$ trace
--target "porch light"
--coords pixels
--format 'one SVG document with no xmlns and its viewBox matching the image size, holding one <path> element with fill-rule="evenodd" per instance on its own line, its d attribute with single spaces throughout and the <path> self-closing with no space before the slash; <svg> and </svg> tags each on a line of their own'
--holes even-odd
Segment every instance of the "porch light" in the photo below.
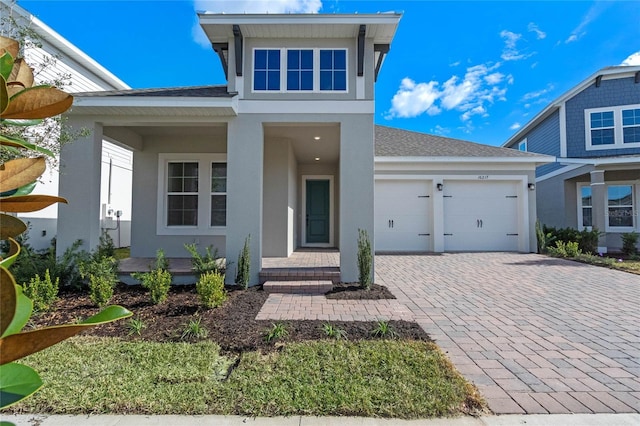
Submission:
<svg viewBox="0 0 640 426">
<path fill-rule="evenodd" d="M 319 140 L 322 138 L 319 136 L 314 136 L 314 140 L 318 141 Z"/>
<path fill-rule="evenodd" d="M 535 184 L 533 183 L 528 183 L 528 189 L 531 191 L 535 190 Z"/>
<path fill-rule="evenodd" d="M 315 157 L 315 161 L 319 161 L 321 159 L 319 157 Z"/>
<path fill-rule="evenodd" d="M 437 183 L 437 185 L 436 186 L 438 191 L 443 191 L 443 184 L 441 183 Z"/>
</svg>

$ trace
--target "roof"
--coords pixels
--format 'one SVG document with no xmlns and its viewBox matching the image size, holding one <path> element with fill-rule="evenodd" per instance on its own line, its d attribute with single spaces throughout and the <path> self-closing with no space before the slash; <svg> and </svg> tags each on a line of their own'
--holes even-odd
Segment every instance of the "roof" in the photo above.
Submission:
<svg viewBox="0 0 640 426">
<path fill-rule="evenodd" d="M 192 97 L 196 98 L 203 97 L 209 98 L 214 97 L 234 97 L 236 93 L 229 93 L 226 85 L 213 85 L 211 86 L 200 86 L 184 87 L 162 88 L 136 89 L 88 92 L 74 93 L 74 97 Z"/>
<path fill-rule="evenodd" d="M 640 72 L 640 66 L 610 66 L 601 69 L 566 92 L 552 102 L 539 113 L 535 117 L 522 127 L 503 144 L 504 147 L 511 146 L 521 141 L 530 130 L 555 112 L 567 101 L 572 98 L 577 94 L 593 84 L 597 78 L 610 79 L 623 78 L 627 78 L 635 76 Z"/>
<path fill-rule="evenodd" d="M 478 158 L 492 158 L 496 157 L 518 159 L 529 159 L 533 161 L 539 160 L 542 155 L 524 152 L 509 148 L 498 147 L 445 137 L 377 125 L 375 129 L 375 157 L 455 157 Z"/>
</svg>

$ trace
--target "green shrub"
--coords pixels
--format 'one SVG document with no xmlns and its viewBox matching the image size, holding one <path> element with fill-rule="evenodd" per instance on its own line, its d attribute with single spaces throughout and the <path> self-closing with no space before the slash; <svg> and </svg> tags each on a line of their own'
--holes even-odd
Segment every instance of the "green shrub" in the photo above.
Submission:
<svg viewBox="0 0 640 426">
<path fill-rule="evenodd" d="M 99 239 L 99 244 L 93 257 L 102 258 L 108 257 L 115 258 L 115 246 L 111 237 L 105 229 L 101 235 Z"/>
<path fill-rule="evenodd" d="M 248 286 L 250 278 L 250 250 L 249 246 L 250 242 L 250 234 L 245 240 L 244 244 L 243 249 L 240 253 L 238 258 L 236 278 L 235 283 L 241 286 L 246 289 Z"/>
<path fill-rule="evenodd" d="M 213 308 L 221 306 L 227 300 L 227 294 L 224 288 L 224 276 L 216 272 L 207 272 L 200 275 L 200 276 L 196 285 L 196 290 L 202 304 L 208 308 Z"/>
<path fill-rule="evenodd" d="M 370 289 L 372 282 L 371 269 L 372 271 L 372 253 L 370 240 L 366 230 L 358 229 L 358 245 L 357 260 L 359 275 L 359 282 L 362 287 L 368 290 Z"/>
<path fill-rule="evenodd" d="M 104 257 L 95 256 L 90 260 L 79 265 L 80 274 L 83 278 L 88 279 L 90 300 L 99 307 L 103 307 L 107 305 L 111 298 L 113 297 L 114 289 L 118 282 L 117 269 L 117 261 L 111 257 Z"/>
<path fill-rule="evenodd" d="M 23 291 L 26 296 L 32 300 L 33 304 L 33 309 L 37 312 L 48 311 L 57 298 L 59 289 L 59 278 L 52 281 L 48 268 L 44 274 L 44 279 L 37 275 L 34 277 L 27 283 L 23 284 Z"/>
<path fill-rule="evenodd" d="M 339 340 L 347 337 L 347 335 L 346 331 L 335 326 L 329 323 L 324 323 L 322 328 L 327 337 Z"/>
<path fill-rule="evenodd" d="M 566 245 L 566 250 L 567 256 L 572 258 L 582 254 L 582 252 L 579 248 L 579 246 L 578 242 L 568 242 Z"/>
<path fill-rule="evenodd" d="M 225 267 L 222 258 L 218 256 L 218 249 L 216 248 L 212 251 L 212 247 L 210 246 L 205 249 L 205 255 L 203 256 L 198 252 L 196 244 L 185 244 L 184 247 L 191 255 L 192 266 L 197 275 L 201 275 L 208 272 L 214 272 L 223 275 L 225 274 Z"/>
<path fill-rule="evenodd" d="M 201 323 L 201 318 L 191 319 L 186 325 L 181 336 L 181 340 L 194 340 L 192 339 L 198 340 L 206 338 L 208 334 L 208 330 Z"/>
<path fill-rule="evenodd" d="M 131 318 L 128 323 L 127 325 L 128 331 L 129 329 L 128 335 L 130 336 L 135 334 L 136 335 L 140 336 L 143 329 L 146 328 L 146 325 L 142 320 L 134 318 Z"/>
<path fill-rule="evenodd" d="M 537 250 L 539 254 L 543 254 L 547 252 L 548 246 L 557 238 L 550 232 L 546 232 L 540 222 L 536 221 L 535 227 L 537 239 Z"/>
<path fill-rule="evenodd" d="M 172 280 L 172 276 L 168 270 L 169 266 L 169 262 L 166 258 L 162 249 L 157 250 L 155 263 L 150 271 L 145 273 L 140 272 L 131 274 L 132 277 L 141 282 L 142 287 L 149 289 L 151 301 L 155 304 L 160 304 L 166 301 Z"/>
<path fill-rule="evenodd" d="M 551 241 L 557 240 L 564 241 L 573 241 L 578 243 L 580 250 L 584 253 L 597 253 L 598 241 L 601 234 L 597 229 L 579 231 L 573 228 L 561 228 L 557 229 L 552 227 L 548 227 L 544 226 L 542 231 L 548 239 L 547 244 Z"/>
<path fill-rule="evenodd" d="M 264 339 L 266 342 L 270 342 L 275 339 L 280 339 L 285 337 L 289 334 L 285 324 L 281 322 L 277 323 L 272 323 L 272 327 L 265 331 L 265 335 Z"/>
<path fill-rule="evenodd" d="M 398 337 L 397 333 L 391 325 L 386 321 L 378 321 L 377 326 L 371 333 L 374 337 L 386 338 L 391 339 Z"/>
<path fill-rule="evenodd" d="M 640 234 L 633 232 L 628 233 L 621 233 L 621 237 L 623 245 L 622 246 L 622 251 L 624 255 L 631 256 L 637 254 L 637 245 Z"/>
</svg>

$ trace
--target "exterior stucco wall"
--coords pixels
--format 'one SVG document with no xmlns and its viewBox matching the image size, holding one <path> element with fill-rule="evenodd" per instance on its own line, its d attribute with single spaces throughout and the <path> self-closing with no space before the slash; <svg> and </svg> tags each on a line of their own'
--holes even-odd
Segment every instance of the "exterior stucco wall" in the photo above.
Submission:
<svg viewBox="0 0 640 426">
<path fill-rule="evenodd" d="M 195 243 L 202 249 L 210 245 L 218 249 L 218 255 L 225 256 L 225 237 L 208 235 L 157 235 L 156 222 L 158 206 L 158 193 L 159 153 L 226 153 L 226 138 L 219 131 L 211 136 L 197 136 L 181 137 L 178 142 L 177 137 L 161 136 L 148 136 L 144 138 L 144 150 L 134 152 L 133 192 L 132 219 L 134 224 L 131 237 L 132 244 L 131 257 L 154 257 L 158 249 L 163 249 L 167 257 L 190 257 L 189 253 L 184 248 L 184 244 Z"/>
<path fill-rule="evenodd" d="M 609 149 L 603 150 L 586 150 L 585 118 L 584 113 L 585 109 L 624 105 L 640 104 L 640 84 L 634 83 L 634 77 L 608 80 L 602 79 L 600 87 L 596 87 L 595 83 L 585 89 L 566 102 L 567 142 L 567 157 L 602 157 L 635 154 L 640 154 L 640 148 Z"/>
<path fill-rule="evenodd" d="M 288 150 L 288 190 L 287 221 L 287 254 L 289 255 L 296 249 L 297 231 L 297 212 L 296 208 L 298 181 L 298 167 L 292 145 L 289 143 Z"/>
</svg>

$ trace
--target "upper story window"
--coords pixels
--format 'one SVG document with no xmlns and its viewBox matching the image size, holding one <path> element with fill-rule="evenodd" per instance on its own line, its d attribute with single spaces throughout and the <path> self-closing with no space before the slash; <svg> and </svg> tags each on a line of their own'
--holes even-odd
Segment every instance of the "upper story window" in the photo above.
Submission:
<svg viewBox="0 0 640 426">
<path fill-rule="evenodd" d="M 348 91 L 347 49 L 293 49 L 284 48 L 280 49 L 254 49 L 253 92 L 269 91 L 274 92 L 344 92 Z"/>
<path fill-rule="evenodd" d="M 640 105 L 629 105 L 585 110 L 586 134 L 586 150 L 592 150 L 618 148 L 640 147 Z"/>
<path fill-rule="evenodd" d="M 527 139 L 525 139 L 518 143 L 518 150 L 524 152 L 528 151 L 527 150 Z"/>
</svg>

